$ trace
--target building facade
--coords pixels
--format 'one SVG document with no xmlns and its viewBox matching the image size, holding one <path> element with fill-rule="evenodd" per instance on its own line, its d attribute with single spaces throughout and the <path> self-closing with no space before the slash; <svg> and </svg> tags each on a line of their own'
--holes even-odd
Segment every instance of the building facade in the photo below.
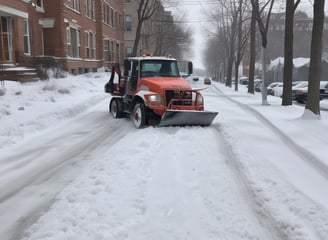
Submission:
<svg viewBox="0 0 328 240">
<path fill-rule="evenodd" d="M 125 31 L 124 36 L 125 44 L 125 57 L 131 57 L 133 52 L 134 43 L 136 34 L 136 30 L 138 19 L 137 12 L 138 4 L 136 0 L 124 0 L 125 21 Z"/>
<path fill-rule="evenodd" d="M 172 42 L 166 40 L 173 38 L 169 35 L 172 31 L 173 18 L 170 11 L 166 11 L 162 4 L 159 2 L 154 13 L 150 18 L 143 22 L 142 27 L 140 34 L 140 39 L 137 48 L 137 54 L 141 55 L 144 54 L 148 54 L 163 55 L 167 52 L 166 50 L 172 46 Z M 133 49 L 135 41 L 138 22 L 138 15 L 137 11 L 139 7 L 139 4 L 137 0 L 124 0 L 125 24 L 125 31 L 124 35 L 125 45 L 125 57 L 131 57 L 133 53 Z"/>
<path fill-rule="evenodd" d="M 0 48 L 1 54 L 0 58 L 2 64 L 10 64 L 17 66 L 35 67 L 35 58 L 52 58 L 55 62 L 60 63 L 64 70 L 74 74 L 96 71 L 102 67 L 110 68 L 113 63 L 123 61 L 124 49 L 124 18 L 123 1 L 113 0 L 6 0 L 0 0 Z"/>
</svg>

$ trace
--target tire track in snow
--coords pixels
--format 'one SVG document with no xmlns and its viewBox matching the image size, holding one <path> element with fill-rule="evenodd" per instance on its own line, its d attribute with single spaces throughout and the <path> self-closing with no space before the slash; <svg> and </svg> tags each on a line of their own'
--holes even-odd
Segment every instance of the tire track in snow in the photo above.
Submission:
<svg viewBox="0 0 328 240">
<path fill-rule="evenodd" d="M 305 161 L 307 162 L 314 168 L 324 177 L 328 180 L 328 165 L 325 164 L 319 159 L 309 151 L 303 147 L 299 145 L 283 132 L 273 124 L 263 115 L 259 112 L 257 111 L 253 108 L 236 100 L 235 100 L 230 97 L 226 95 L 219 95 L 223 97 L 224 97 L 234 103 L 241 107 L 243 109 L 250 113 L 254 116 L 262 123 L 270 129 L 271 129 L 273 133 L 277 136 L 296 154 Z M 222 91 L 215 86 L 214 86 L 217 91 L 217 92 L 222 93 Z"/>
<path fill-rule="evenodd" d="M 146 184 L 144 203 L 143 215 L 138 217 L 138 223 L 134 226 L 127 226 L 124 235 L 130 236 L 133 231 L 133 237 L 126 239 L 230 239 L 248 240 L 253 239 L 275 239 L 271 230 L 268 232 L 256 218 L 256 210 L 245 205 L 243 190 L 242 192 L 239 179 L 236 184 L 235 173 L 231 174 L 230 157 L 230 152 L 225 150 L 225 143 L 222 147 L 222 137 L 220 132 L 214 131 L 210 128 L 170 128 L 150 129 L 144 130 L 153 133 L 152 144 L 148 146 L 149 155 L 153 157 L 151 171 Z M 198 140 L 190 141 L 190 131 L 197 132 Z M 208 159 L 208 152 L 217 152 Z"/>
<path fill-rule="evenodd" d="M 240 168 L 251 193 L 254 197 L 255 202 L 260 209 L 259 214 L 264 216 L 264 220 L 267 220 L 267 225 L 271 225 L 280 233 L 281 239 L 325 239 L 328 233 L 328 211 L 324 206 L 314 200 L 313 196 L 308 192 L 304 193 L 299 191 L 290 180 L 282 179 L 270 177 L 271 173 L 268 170 L 270 164 L 260 162 L 252 161 L 252 154 L 248 160 L 244 155 L 241 163 L 237 158 L 237 168 Z M 247 113 L 254 117 L 258 120 L 277 137 L 282 141 L 285 149 L 289 149 L 293 154 L 297 156 L 292 158 L 298 161 L 299 159 L 312 168 L 314 172 L 318 173 L 317 179 L 320 183 L 327 182 L 326 170 L 318 170 L 318 165 L 300 156 L 299 150 L 304 149 L 296 144 L 262 115 L 255 110 L 248 106 L 238 102 L 225 95 L 221 95 L 221 97 L 235 104 Z M 264 171 L 263 175 L 254 172 L 254 169 L 260 172 Z M 310 156 L 319 161 L 311 152 Z M 257 163 L 261 166 L 252 166 Z M 265 175 L 265 172 L 269 172 L 269 175 Z M 327 191 L 320 191 L 324 194 Z M 230 134 L 225 134 L 228 138 Z M 239 111 L 235 109 L 234 113 Z M 245 119 L 246 123 L 249 120 Z M 320 184 L 323 186 L 327 184 Z M 255 124 L 250 121 L 249 123 Z M 288 143 L 289 139 L 291 143 Z"/>
<path fill-rule="evenodd" d="M 123 126 L 126 125 L 126 121 L 116 121 L 109 116 L 108 113 L 100 112 L 91 112 L 80 115 L 72 120 L 63 123 L 54 130 L 50 128 L 50 136 L 48 132 L 43 132 L 36 137 L 28 140 L 29 144 L 19 144 L 11 149 L 12 154 L 6 155 L 2 155 L 1 163 L 4 167 L 0 177 L 0 222 L 5 223 L 0 226 L 1 239 L 17 239 L 23 230 L 37 219 L 43 210 L 48 208 L 56 194 L 68 183 L 73 179 L 80 164 L 89 159 L 89 156 L 95 152 L 107 151 L 114 143 L 125 136 L 129 131 L 129 127 Z M 19 204 L 21 198 L 25 202 L 31 205 L 26 208 L 25 204 Z"/>
<path fill-rule="evenodd" d="M 243 199 L 252 210 L 258 221 L 263 227 L 266 231 L 268 238 L 274 240 L 282 239 L 280 240 L 286 239 L 287 236 L 276 226 L 272 223 L 274 223 L 273 219 L 264 212 L 258 202 L 258 199 L 250 182 L 248 177 L 245 174 L 245 170 L 244 168 L 238 159 L 238 156 L 234 152 L 233 147 L 230 143 L 226 138 L 222 132 L 223 132 L 219 125 L 214 124 L 213 127 L 219 133 L 219 136 L 226 150 L 227 158 L 228 163 L 235 178 L 238 182 L 240 191 L 243 197 Z"/>
</svg>

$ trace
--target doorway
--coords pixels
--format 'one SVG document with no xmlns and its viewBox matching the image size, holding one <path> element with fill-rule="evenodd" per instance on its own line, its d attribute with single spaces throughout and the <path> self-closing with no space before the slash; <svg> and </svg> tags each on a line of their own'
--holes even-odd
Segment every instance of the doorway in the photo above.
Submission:
<svg viewBox="0 0 328 240">
<path fill-rule="evenodd" d="M 7 17 L 1 16 L 0 19 L 0 57 L 1 63 L 7 63 L 12 62 L 13 47 L 12 38 L 12 19 L 11 17 Z"/>
</svg>

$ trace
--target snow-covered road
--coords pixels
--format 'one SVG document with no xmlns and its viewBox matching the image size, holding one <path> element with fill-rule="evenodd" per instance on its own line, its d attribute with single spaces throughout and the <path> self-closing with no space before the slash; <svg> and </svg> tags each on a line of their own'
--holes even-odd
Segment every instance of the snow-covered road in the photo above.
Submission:
<svg viewBox="0 0 328 240">
<path fill-rule="evenodd" d="M 2 224 L 0 225 L 1 239 L 8 239 L 2 236 L 19 235 L 20 231 L 33 222 L 39 216 L 40 212 L 49 207 L 57 193 L 77 176 L 81 165 L 85 162 L 93 158 L 96 153 L 101 152 L 107 152 L 108 147 L 126 135 L 129 129 L 124 127 L 124 121 L 108 124 L 108 114 L 101 104 L 72 119 L 47 130 L 30 139 L 28 139 L 14 147 L 1 156 L 0 183 L 0 221 Z"/>
<path fill-rule="evenodd" d="M 240 104 L 254 97 L 221 91 L 219 85 L 214 84 L 203 91 L 207 110 L 218 111 L 219 115 L 210 127 L 176 127 L 135 129 L 129 119 L 111 119 L 108 114 L 108 99 L 101 100 L 91 108 L 70 120 L 66 120 L 20 143 L 0 151 L 0 211 L 0 235 L 2 240 L 47 240 L 74 239 L 89 240 L 110 239 L 117 240 L 219 239 L 240 240 L 261 239 L 265 240 L 278 239 L 324 239 L 328 234 L 328 188 L 328 172 L 322 151 L 311 151 L 318 146 L 318 139 L 309 134 L 313 146 L 291 137 L 298 126 L 297 120 L 278 122 L 273 118 L 269 121 L 266 116 L 277 116 L 275 105 L 268 108 L 255 104 Z M 288 114 L 294 113 L 287 108 Z M 267 111 L 265 115 L 259 113 Z"/>
</svg>

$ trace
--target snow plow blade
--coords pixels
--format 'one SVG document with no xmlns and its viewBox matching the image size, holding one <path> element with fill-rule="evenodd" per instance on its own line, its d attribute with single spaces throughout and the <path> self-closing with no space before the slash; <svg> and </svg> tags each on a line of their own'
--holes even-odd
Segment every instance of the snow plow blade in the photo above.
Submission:
<svg viewBox="0 0 328 240">
<path fill-rule="evenodd" d="M 160 127 L 167 126 L 183 126 L 190 125 L 207 126 L 211 125 L 212 122 L 218 113 L 219 112 L 203 111 L 197 111 L 177 110 L 166 110 L 164 113 L 158 126 Z"/>
</svg>

